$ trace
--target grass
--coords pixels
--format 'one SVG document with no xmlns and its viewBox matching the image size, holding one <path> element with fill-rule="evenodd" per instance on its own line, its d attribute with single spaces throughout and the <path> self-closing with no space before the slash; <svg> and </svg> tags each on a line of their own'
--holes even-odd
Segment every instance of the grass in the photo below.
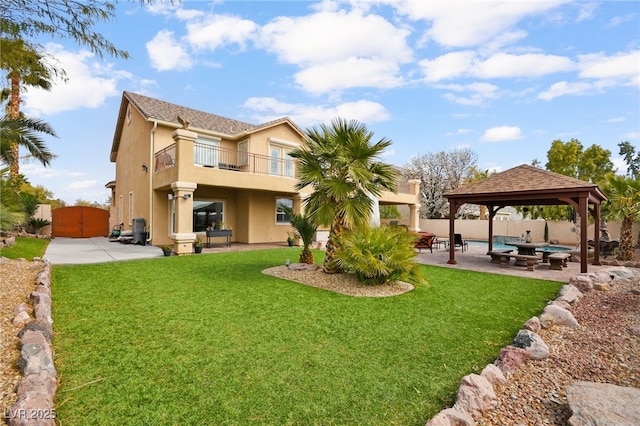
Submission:
<svg viewBox="0 0 640 426">
<path fill-rule="evenodd" d="M 55 351 L 60 383 L 57 398 L 57 415 L 64 425 L 184 424 L 281 425 L 421 425 L 454 400 L 460 377 L 480 370 L 495 359 L 500 348 L 510 343 L 524 321 L 540 312 L 547 300 L 553 298 L 562 283 L 436 267 L 423 267 L 430 283 L 406 294 L 387 298 L 354 298 L 264 275 L 259 271 L 295 257 L 300 249 L 284 249 L 165 258 L 95 265 L 55 266 L 53 272 Z"/>
<path fill-rule="evenodd" d="M 2 256 L 11 259 L 23 258 L 30 261 L 35 257 L 42 257 L 49 243 L 48 239 L 33 238 L 27 237 L 16 237 L 16 242 L 13 246 L 0 249 L 0 256 Z"/>
</svg>

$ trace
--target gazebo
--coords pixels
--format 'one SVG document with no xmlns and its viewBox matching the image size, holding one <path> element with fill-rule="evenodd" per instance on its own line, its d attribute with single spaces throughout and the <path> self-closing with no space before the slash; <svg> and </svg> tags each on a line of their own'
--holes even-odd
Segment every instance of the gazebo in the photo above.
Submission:
<svg viewBox="0 0 640 426">
<path fill-rule="evenodd" d="M 599 265 L 600 246 L 599 242 L 600 228 L 600 204 L 608 199 L 597 185 L 525 164 L 490 176 L 486 179 L 469 184 L 443 194 L 449 200 L 449 240 L 454 241 L 455 225 L 455 216 L 459 208 L 464 204 L 484 205 L 488 208 L 489 216 L 488 226 L 489 230 L 488 244 L 491 252 L 493 243 L 493 220 L 498 210 L 507 206 L 538 205 L 571 205 L 580 216 L 580 254 L 581 272 L 586 273 L 588 261 L 587 214 L 591 214 L 595 223 L 594 238 L 595 244 L 594 265 Z M 456 264 L 455 248 L 452 243 L 449 247 L 449 264 Z"/>
</svg>

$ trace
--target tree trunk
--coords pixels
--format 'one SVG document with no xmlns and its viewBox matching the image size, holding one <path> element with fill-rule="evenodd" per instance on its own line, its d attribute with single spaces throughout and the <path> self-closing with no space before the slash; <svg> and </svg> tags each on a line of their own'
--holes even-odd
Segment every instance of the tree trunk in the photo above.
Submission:
<svg viewBox="0 0 640 426">
<path fill-rule="evenodd" d="M 340 238 L 345 228 L 341 217 L 337 217 L 332 224 L 330 230 L 328 240 L 326 247 L 326 253 L 323 268 L 324 273 L 338 273 L 342 270 L 336 265 L 334 260 L 335 254 L 339 247 Z"/>
<path fill-rule="evenodd" d="M 621 226 L 621 233 L 620 244 L 618 250 L 617 259 L 621 261 L 628 261 L 633 259 L 634 255 L 633 222 L 631 216 L 626 216 L 623 220 Z"/>
<path fill-rule="evenodd" d="M 20 75 L 16 72 L 11 72 L 9 76 L 11 86 L 10 88 L 9 111 L 9 118 L 16 120 L 20 117 Z M 14 143 L 11 147 L 11 152 L 13 159 L 12 163 L 9 166 L 9 176 L 16 179 L 19 174 L 19 145 Z"/>
</svg>

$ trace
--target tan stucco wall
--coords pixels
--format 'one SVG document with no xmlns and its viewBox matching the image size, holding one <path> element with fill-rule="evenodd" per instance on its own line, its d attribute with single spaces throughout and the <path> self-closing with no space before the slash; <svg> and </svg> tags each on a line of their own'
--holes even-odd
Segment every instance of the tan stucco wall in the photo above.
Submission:
<svg viewBox="0 0 640 426">
<path fill-rule="evenodd" d="M 494 225 L 494 235 L 513 236 L 524 236 L 527 230 L 530 230 L 534 241 L 543 241 L 545 220 L 520 220 L 506 221 L 495 220 Z M 550 240 L 557 240 L 561 244 L 572 246 L 578 245 L 578 236 L 576 232 L 576 225 L 567 221 L 548 221 Z M 465 239 L 478 240 L 488 240 L 488 220 L 455 220 L 456 233 L 461 233 Z M 434 232 L 438 236 L 445 238 L 449 235 L 449 219 L 420 219 L 420 227 L 422 231 Z M 607 222 L 607 227 L 612 239 L 620 239 L 620 222 Z M 588 239 L 592 239 L 594 235 L 594 225 L 590 224 L 587 230 Z M 640 224 L 634 222 L 634 237 L 637 237 L 640 230 Z"/>
</svg>

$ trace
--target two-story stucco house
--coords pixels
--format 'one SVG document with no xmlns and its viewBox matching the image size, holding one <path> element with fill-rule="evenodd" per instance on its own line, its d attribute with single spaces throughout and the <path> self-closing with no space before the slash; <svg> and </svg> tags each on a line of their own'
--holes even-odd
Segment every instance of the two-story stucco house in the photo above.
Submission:
<svg viewBox="0 0 640 426">
<path fill-rule="evenodd" d="M 241 243 L 261 243 L 284 242 L 291 227 L 287 216 L 279 206 L 286 205 L 301 213 L 306 192 L 294 190 L 296 182 L 296 161 L 287 153 L 304 143 L 305 133 L 289 119 L 284 118 L 256 125 L 200 111 L 129 92 L 124 92 L 116 125 L 110 157 L 115 164 L 115 180 L 106 185 L 112 192 L 110 225 L 123 224 L 125 231 L 144 223 L 146 242 L 155 245 L 171 244 L 177 254 L 191 253 L 193 242 L 197 234 L 205 236 L 207 229 L 232 229 L 231 241 Z M 397 193 L 384 192 L 379 203 L 409 206 L 409 227 L 418 230 L 419 182 L 399 182 Z"/>
</svg>

